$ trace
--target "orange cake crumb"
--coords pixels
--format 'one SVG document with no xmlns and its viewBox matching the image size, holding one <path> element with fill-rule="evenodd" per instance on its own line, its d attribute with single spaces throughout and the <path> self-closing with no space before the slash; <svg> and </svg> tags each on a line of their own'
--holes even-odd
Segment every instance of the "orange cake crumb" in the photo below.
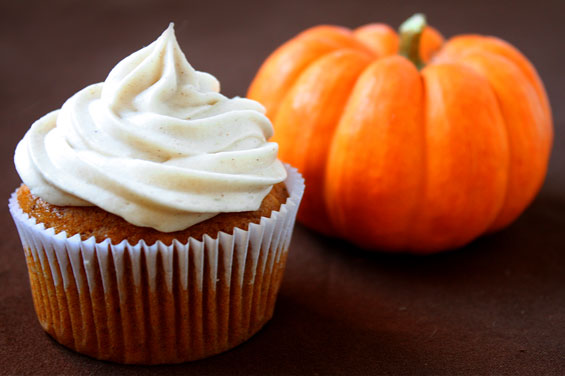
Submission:
<svg viewBox="0 0 565 376">
<path fill-rule="evenodd" d="M 135 226 L 129 223 L 120 217 L 94 206 L 87 207 L 59 206 L 50 204 L 32 194 L 27 186 L 22 184 L 17 191 L 18 202 L 23 211 L 41 223 L 47 228 L 54 228 L 56 233 L 66 231 L 69 237 L 79 233 L 83 241 L 93 236 L 99 242 L 109 238 L 113 244 L 117 244 L 125 239 L 131 244 L 135 244 L 142 239 L 149 245 L 159 240 L 169 246 L 174 239 L 184 243 L 190 236 L 200 241 L 206 233 L 214 239 L 220 231 L 232 234 L 235 227 L 247 230 L 250 223 L 259 223 L 262 217 L 270 217 L 272 211 L 277 211 L 289 196 L 285 184 L 281 182 L 273 186 L 272 190 L 263 200 L 259 209 L 254 211 L 223 213 L 183 230 L 169 233 L 161 232 L 152 228 Z"/>
</svg>

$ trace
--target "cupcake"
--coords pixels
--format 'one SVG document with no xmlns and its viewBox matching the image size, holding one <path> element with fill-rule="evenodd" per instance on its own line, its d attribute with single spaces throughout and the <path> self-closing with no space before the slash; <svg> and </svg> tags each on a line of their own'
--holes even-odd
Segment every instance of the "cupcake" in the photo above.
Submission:
<svg viewBox="0 0 565 376">
<path fill-rule="evenodd" d="M 124 363 L 151 364 L 183 362 L 203 358 L 232 348 L 254 335 L 272 316 L 284 269 L 296 213 L 305 185 L 298 171 L 277 160 L 278 145 L 267 141 L 274 131 L 260 104 L 245 98 L 228 98 L 219 93 L 219 83 L 212 75 L 194 70 L 178 46 L 172 24 L 155 42 L 125 58 L 114 67 L 105 81 L 82 89 L 65 102 L 61 109 L 48 114 L 35 122 L 15 149 L 15 165 L 23 183 L 10 198 L 9 207 L 24 247 L 35 309 L 41 326 L 57 341 L 74 350 L 96 358 Z"/>
</svg>

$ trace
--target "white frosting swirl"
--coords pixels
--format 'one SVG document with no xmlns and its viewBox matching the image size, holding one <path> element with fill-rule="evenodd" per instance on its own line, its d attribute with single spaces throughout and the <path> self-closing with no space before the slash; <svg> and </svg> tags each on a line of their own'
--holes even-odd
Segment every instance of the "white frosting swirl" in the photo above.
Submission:
<svg viewBox="0 0 565 376">
<path fill-rule="evenodd" d="M 67 100 L 60 110 L 49 113 L 34 123 L 16 149 L 15 162 L 18 173 L 33 194 L 52 204 L 62 206 L 96 206 L 120 216 L 133 225 L 151 227 L 164 232 L 179 231 L 222 212 L 235 212 L 257 210 L 273 185 L 286 179 L 286 170 L 277 158 L 278 144 L 266 141 L 274 132 L 262 105 L 254 101 L 237 97 L 229 99 L 219 93 L 219 83 L 212 75 L 194 70 L 187 61 L 176 40 L 172 24 L 155 42 L 122 60 L 110 73 L 105 82 L 88 86 Z"/>
</svg>

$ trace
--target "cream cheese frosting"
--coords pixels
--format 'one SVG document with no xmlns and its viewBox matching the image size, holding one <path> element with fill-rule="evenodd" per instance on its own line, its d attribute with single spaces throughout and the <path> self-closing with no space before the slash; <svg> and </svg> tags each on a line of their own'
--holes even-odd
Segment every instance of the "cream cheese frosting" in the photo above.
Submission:
<svg viewBox="0 0 565 376">
<path fill-rule="evenodd" d="M 257 210 L 272 187 L 286 178 L 285 167 L 277 160 L 278 144 L 266 141 L 272 136 L 273 129 L 262 105 L 252 100 L 237 97 L 228 98 L 219 93 L 219 82 L 210 74 L 194 70 L 179 47 L 172 24 L 155 42 L 125 58 L 114 67 L 104 82 L 91 85 L 78 92 L 66 101 L 60 110 L 53 111 L 35 122 L 16 148 L 15 163 L 18 173 L 33 194 L 54 205 L 65 206 L 97 206 L 138 226 L 150 227 L 165 232 L 179 231 L 221 213 Z"/>
</svg>

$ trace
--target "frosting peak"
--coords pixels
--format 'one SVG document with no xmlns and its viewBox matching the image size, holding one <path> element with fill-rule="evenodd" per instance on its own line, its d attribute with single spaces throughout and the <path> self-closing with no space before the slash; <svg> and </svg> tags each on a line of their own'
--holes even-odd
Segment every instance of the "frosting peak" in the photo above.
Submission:
<svg viewBox="0 0 565 376">
<path fill-rule="evenodd" d="M 216 78 L 209 74 L 195 71 L 189 64 L 179 46 L 174 33 L 172 22 L 162 35 L 150 45 L 124 59 L 112 70 L 104 83 L 101 98 L 111 109 L 122 110 L 127 109 L 133 112 L 149 112 L 186 119 L 190 118 L 194 111 L 204 105 L 212 105 L 220 99 L 215 94 L 219 92 L 220 86 Z"/>
<path fill-rule="evenodd" d="M 181 230 L 223 212 L 256 210 L 273 185 L 285 179 L 286 173 L 277 157 L 278 145 L 266 141 L 274 132 L 261 104 L 241 97 L 227 98 L 219 93 L 219 83 L 212 75 L 194 70 L 179 47 L 172 24 L 155 42 L 125 58 L 114 67 L 104 82 L 91 85 L 78 92 L 65 102 L 61 109 L 48 114 L 34 123 L 16 149 L 15 162 L 19 174 L 32 193 L 55 205 L 94 205 L 120 216 L 132 224 L 150 227 L 166 232 Z"/>
</svg>

